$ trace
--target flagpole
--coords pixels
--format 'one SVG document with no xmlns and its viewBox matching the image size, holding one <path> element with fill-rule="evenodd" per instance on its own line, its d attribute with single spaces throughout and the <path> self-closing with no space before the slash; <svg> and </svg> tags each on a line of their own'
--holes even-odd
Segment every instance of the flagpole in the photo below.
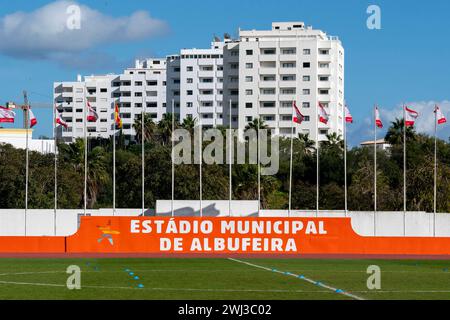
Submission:
<svg viewBox="0 0 450 320">
<path fill-rule="evenodd" d="M 407 211 L 406 204 L 406 112 L 404 104 L 403 106 L 404 123 L 403 132 L 403 154 L 404 152 L 403 161 L 403 198 L 404 202 L 403 209 L 403 234 L 405 237 L 406 233 L 406 224 L 405 226 L 406 218 L 406 209 Z"/>
<path fill-rule="evenodd" d="M 436 234 L 436 224 L 437 204 L 437 106 L 435 106 L 435 114 L 434 135 L 434 193 L 433 214 L 433 235 L 435 238 Z"/>
<path fill-rule="evenodd" d="M 56 126 L 56 105 L 54 105 L 53 112 L 53 125 L 54 145 L 54 234 L 56 237 L 56 226 L 57 206 L 57 147 Z"/>
<path fill-rule="evenodd" d="M 175 162 L 174 155 L 174 132 L 175 124 L 174 126 L 175 118 L 175 106 L 174 99 L 172 99 L 172 132 L 171 136 L 172 150 L 171 154 L 172 162 L 172 181 L 171 200 L 171 212 L 172 218 L 174 215 L 174 185 L 175 173 L 174 160 Z"/>
<path fill-rule="evenodd" d="M 260 129 L 261 115 L 260 113 L 259 102 L 257 106 L 258 110 L 258 114 L 257 133 L 257 164 L 258 184 L 258 216 L 260 215 L 261 205 L 261 194 L 260 189 L 261 180 L 260 171 Z"/>
<path fill-rule="evenodd" d="M 293 149 L 294 129 L 294 108 L 292 108 L 291 127 L 291 132 L 290 151 L 290 160 L 289 179 L 289 196 L 288 213 L 288 217 L 292 216 L 291 215 L 292 203 L 292 175 L 293 169 L 292 171 L 293 159 Z"/>
<path fill-rule="evenodd" d="M 376 124 L 377 118 L 377 107 L 375 104 L 374 111 L 374 216 L 373 220 L 374 224 L 374 236 L 376 236 L 376 222 L 377 202 L 377 122 Z"/>
<path fill-rule="evenodd" d="M 144 85 L 144 90 L 142 107 L 141 124 L 141 131 L 142 129 L 141 136 L 141 151 L 142 171 L 142 216 L 144 216 L 145 212 L 145 122 L 146 100 L 146 90 Z"/>
<path fill-rule="evenodd" d="M 84 216 L 86 216 L 87 202 L 87 122 L 87 115 L 86 110 L 88 106 L 87 95 L 86 91 L 87 91 L 86 81 L 84 84 L 84 91 L 85 105 L 83 109 L 84 109 L 84 117 L 83 121 L 84 127 Z"/>
<path fill-rule="evenodd" d="M 232 206 L 231 208 L 232 202 L 232 152 L 233 154 L 232 145 L 232 117 L 232 101 L 230 98 L 229 103 L 229 142 L 228 140 L 229 146 L 229 216 L 233 215 L 232 214 Z"/>
<path fill-rule="evenodd" d="M 29 106 L 28 97 L 26 91 L 24 91 L 25 109 L 24 115 L 25 119 L 26 139 L 26 168 L 25 181 L 25 204 L 24 225 L 24 234 L 26 237 L 27 233 L 27 221 L 28 201 L 28 191 L 29 169 L 29 151 L 28 153 L 29 145 L 29 120 L 30 122 L 29 115 Z"/>
<path fill-rule="evenodd" d="M 318 130 L 319 124 L 319 119 L 318 110 L 319 106 L 317 104 L 316 109 L 316 217 L 318 217 L 319 213 L 319 128 Z"/>
<path fill-rule="evenodd" d="M 347 183 L 347 130 L 346 125 L 347 127 L 347 122 L 345 116 L 345 107 L 344 110 L 344 118 L 343 116 L 344 130 L 344 189 L 345 213 L 345 217 L 347 217 L 348 207 L 348 202 Z"/>
<path fill-rule="evenodd" d="M 197 100 L 198 108 L 198 112 L 197 110 L 199 121 L 199 135 L 198 139 L 199 147 L 199 195 L 200 213 L 200 217 L 203 217 L 203 212 L 202 193 L 202 163 L 203 159 L 202 154 L 202 133 L 203 135 L 202 128 L 202 124 L 200 110 L 200 104 L 199 100 Z"/>
<path fill-rule="evenodd" d="M 116 208 L 116 118 L 116 105 L 114 106 L 115 114 L 113 121 L 113 216 L 115 216 Z"/>
</svg>

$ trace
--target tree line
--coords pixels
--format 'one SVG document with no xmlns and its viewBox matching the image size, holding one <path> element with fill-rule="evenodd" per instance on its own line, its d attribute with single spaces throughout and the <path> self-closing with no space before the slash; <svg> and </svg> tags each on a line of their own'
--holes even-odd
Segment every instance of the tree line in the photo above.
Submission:
<svg viewBox="0 0 450 320">
<path fill-rule="evenodd" d="M 172 115 L 166 113 L 160 122 L 155 123 L 148 115 L 144 115 L 144 131 L 140 117 L 136 119 L 133 127 L 137 133 L 135 142 L 127 144 L 120 130 L 116 143 L 116 208 L 141 208 L 141 142 L 144 137 L 145 157 L 145 203 L 147 208 L 154 208 L 157 199 L 171 199 L 171 153 Z M 407 128 L 407 210 L 433 212 L 434 154 L 434 138 Z M 403 211 L 403 119 L 397 119 L 388 129 L 385 139 L 392 147 L 388 150 L 377 150 L 377 208 L 381 211 Z M 320 187 L 320 210 L 344 210 L 344 143 L 340 135 L 330 134 L 327 141 L 322 142 L 319 149 Z M 83 208 L 84 180 L 84 139 L 77 139 L 72 144 L 58 143 L 58 163 L 57 167 L 58 193 L 58 208 L 63 209 Z M 112 174 L 113 170 L 112 139 L 88 139 L 87 208 L 112 208 Z M 315 142 L 309 139 L 308 135 L 298 134 L 293 141 L 292 194 L 292 209 L 316 209 L 316 155 Z M 374 161 L 373 147 L 355 147 L 347 151 L 348 209 L 354 211 L 373 211 L 374 197 Z M 0 144 L 0 208 L 24 208 L 25 194 L 25 151 L 6 144 Z M 54 154 L 29 153 L 29 208 L 54 208 Z M 290 137 L 279 137 L 279 172 L 274 176 L 261 176 L 261 208 L 266 209 L 288 209 L 290 164 Z M 202 199 L 207 200 L 229 200 L 229 166 L 225 164 L 202 165 L 203 187 Z M 233 164 L 232 169 L 232 195 L 234 200 L 256 200 L 258 196 L 258 169 L 256 164 Z M 437 211 L 450 213 L 450 142 L 438 140 Z M 195 164 L 175 165 L 175 199 L 186 200 L 199 200 L 199 166 Z M 190 117 L 181 122 L 175 121 L 174 127 L 193 131 L 197 120 Z M 246 129 L 266 128 L 265 124 L 255 119 Z M 226 127 L 219 127 L 225 136 Z"/>
</svg>

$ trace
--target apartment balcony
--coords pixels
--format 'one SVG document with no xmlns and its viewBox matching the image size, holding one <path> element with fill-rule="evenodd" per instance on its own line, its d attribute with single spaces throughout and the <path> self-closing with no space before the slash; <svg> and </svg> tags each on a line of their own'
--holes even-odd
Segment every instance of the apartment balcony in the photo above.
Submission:
<svg viewBox="0 0 450 320">
<path fill-rule="evenodd" d="M 214 120 L 214 118 L 200 118 L 199 121 L 201 122 L 202 126 L 207 125 L 211 125 L 211 126 L 215 125 Z"/>
<path fill-rule="evenodd" d="M 214 88 L 214 83 L 212 82 L 199 82 L 197 88 L 201 90 L 213 90 Z"/>
<path fill-rule="evenodd" d="M 277 55 L 275 54 L 263 54 L 259 55 L 259 61 L 262 62 L 276 62 L 277 58 Z"/>
<path fill-rule="evenodd" d="M 272 94 L 265 94 L 261 93 L 260 95 L 259 93 L 259 100 L 262 101 L 275 101 L 277 100 L 277 96 L 276 93 Z"/>
<path fill-rule="evenodd" d="M 121 103 L 132 103 L 133 101 L 133 97 L 129 96 L 123 97 L 125 96 L 121 96 L 120 98 L 119 96 L 118 102 Z"/>
<path fill-rule="evenodd" d="M 297 86 L 297 81 L 295 80 L 290 80 L 288 81 L 280 81 L 279 83 L 279 87 L 282 88 L 296 88 Z"/>
<path fill-rule="evenodd" d="M 288 120 L 279 120 L 278 122 L 278 126 L 281 128 L 290 128 L 294 125 L 296 124 L 292 121 Z"/>
<path fill-rule="evenodd" d="M 295 54 L 280 54 L 279 56 L 279 60 L 282 61 L 296 61 L 297 59 L 297 55 Z"/>
<path fill-rule="evenodd" d="M 215 97 L 212 93 L 211 95 L 199 94 L 198 97 L 199 101 L 214 101 L 215 99 Z"/>
<path fill-rule="evenodd" d="M 58 97 L 69 98 L 69 97 L 73 97 L 74 95 L 74 93 L 72 92 L 63 92 L 59 95 L 58 96 Z"/>
<path fill-rule="evenodd" d="M 275 107 L 264 107 L 260 106 L 259 111 L 260 114 L 263 115 L 273 115 L 277 113 L 277 108 Z"/>
<path fill-rule="evenodd" d="M 213 71 L 205 71 L 199 70 L 198 72 L 197 70 L 197 75 L 199 78 L 206 77 L 211 77 L 209 78 L 215 77 L 215 74 L 217 74 Z"/>
<path fill-rule="evenodd" d="M 273 67 L 260 67 L 258 70 L 260 75 L 275 74 L 277 73 L 277 68 Z"/>
<path fill-rule="evenodd" d="M 276 88 L 277 86 L 277 81 L 260 81 L 259 83 L 259 87 L 262 88 Z"/>
<path fill-rule="evenodd" d="M 291 101 L 296 98 L 296 94 L 294 93 L 292 94 L 280 94 L 278 95 L 278 99 L 281 101 Z"/>
<path fill-rule="evenodd" d="M 288 75 L 293 75 L 297 73 L 297 68 L 294 67 L 290 68 L 285 68 L 281 67 L 280 69 L 279 67 L 279 74 Z"/>
</svg>

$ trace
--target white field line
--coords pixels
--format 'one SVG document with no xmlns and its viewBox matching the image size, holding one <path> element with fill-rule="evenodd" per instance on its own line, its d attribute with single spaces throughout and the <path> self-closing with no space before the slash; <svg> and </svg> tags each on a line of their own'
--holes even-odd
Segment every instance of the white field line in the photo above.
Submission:
<svg viewBox="0 0 450 320">
<path fill-rule="evenodd" d="M 256 289 L 222 289 L 200 288 L 144 288 L 126 287 L 104 286 L 82 286 L 82 288 L 103 289 L 114 289 L 137 290 L 160 291 L 182 291 L 213 292 L 259 292 L 266 293 L 266 292 L 277 293 L 331 293 L 330 290 L 317 290 L 313 291 L 305 290 L 296 290 Z M 353 291 L 359 293 L 450 293 L 450 291 L 438 290 L 376 290 L 372 291 Z M 39 283 L 18 282 L 6 281 L 0 281 L 0 284 L 25 285 L 32 286 L 66 287 L 66 285 L 61 284 Z"/>
<path fill-rule="evenodd" d="M 232 261 L 233 261 L 250 266 L 268 271 L 282 274 L 290 276 L 306 281 L 310 283 L 335 292 L 346 296 L 357 300 L 366 300 L 363 298 L 355 295 L 340 289 L 338 289 L 328 285 L 322 283 L 303 276 L 302 276 L 288 272 L 285 272 L 270 268 L 269 268 L 251 263 L 244 261 L 232 258 L 227 258 Z"/>
</svg>

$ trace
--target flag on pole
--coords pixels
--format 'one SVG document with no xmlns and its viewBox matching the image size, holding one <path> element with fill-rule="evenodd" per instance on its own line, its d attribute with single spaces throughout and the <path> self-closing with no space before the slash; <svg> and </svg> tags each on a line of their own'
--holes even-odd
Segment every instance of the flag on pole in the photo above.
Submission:
<svg viewBox="0 0 450 320">
<path fill-rule="evenodd" d="M 435 107 L 435 111 L 434 111 L 436 114 L 437 124 L 443 124 L 447 122 L 447 121 L 441 110 L 440 110 L 439 106 L 436 105 Z"/>
<path fill-rule="evenodd" d="M 297 106 L 295 101 L 293 101 L 293 107 L 295 111 L 296 115 L 293 119 L 294 122 L 298 124 L 301 124 L 304 120 L 305 117 L 304 116 L 300 111 Z"/>
<path fill-rule="evenodd" d="M 63 120 L 58 110 L 55 107 L 56 117 L 55 123 L 58 125 L 60 125 L 67 129 L 68 128 L 68 124 Z"/>
<path fill-rule="evenodd" d="M 345 121 L 348 123 L 353 123 L 353 118 L 346 104 L 345 107 Z"/>
<path fill-rule="evenodd" d="M 405 123 L 406 127 L 413 127 L 415 123 L 416 118 L 419 116 L 418 112 L 415 111 L 405 106 Z"/>
<path fill-rule="evenodd" d="M 87 102 L 88 111 L 87 120 L 89 122 L 96 122 L 98 120 L 98 116 L 97 112 L 93 109 L 88 101 Z"/>
<path fill-rule="evenodd" d="M 37 124 L 37 120 L 33 113 L 31 109 L 31 106 L 28 110 L 29 112 L 30 124 L 30 128 L 31 128 Z"/>
<path fill-rule="evenodd" d="M 122 120 L 120 116 L 119 109 L 119 107 L 117 103 L 115 106 L 114 120 L 115 118 L 115 124 L 117 128 L 122 128 Z"/>
<path fill-rule="evenodd" d="M 329 123 L 328 122 L 329 117 L 323 105 L 319 102 L 319 121 L 325 124 Z"/>
<path fill-rule="evenodd" d="M 379 112 L 378 107 L 375 107 L 375 118 L 376 126 L 379 128 L 383 128 L 383 124 L 381 120 Z"/>
<path fill-rule="evenodd" d="M 14 123 L 15 116 L 15 112 L 8 108 L 1 106 L 0 107 L 0 123 Z"/>
</svg>

